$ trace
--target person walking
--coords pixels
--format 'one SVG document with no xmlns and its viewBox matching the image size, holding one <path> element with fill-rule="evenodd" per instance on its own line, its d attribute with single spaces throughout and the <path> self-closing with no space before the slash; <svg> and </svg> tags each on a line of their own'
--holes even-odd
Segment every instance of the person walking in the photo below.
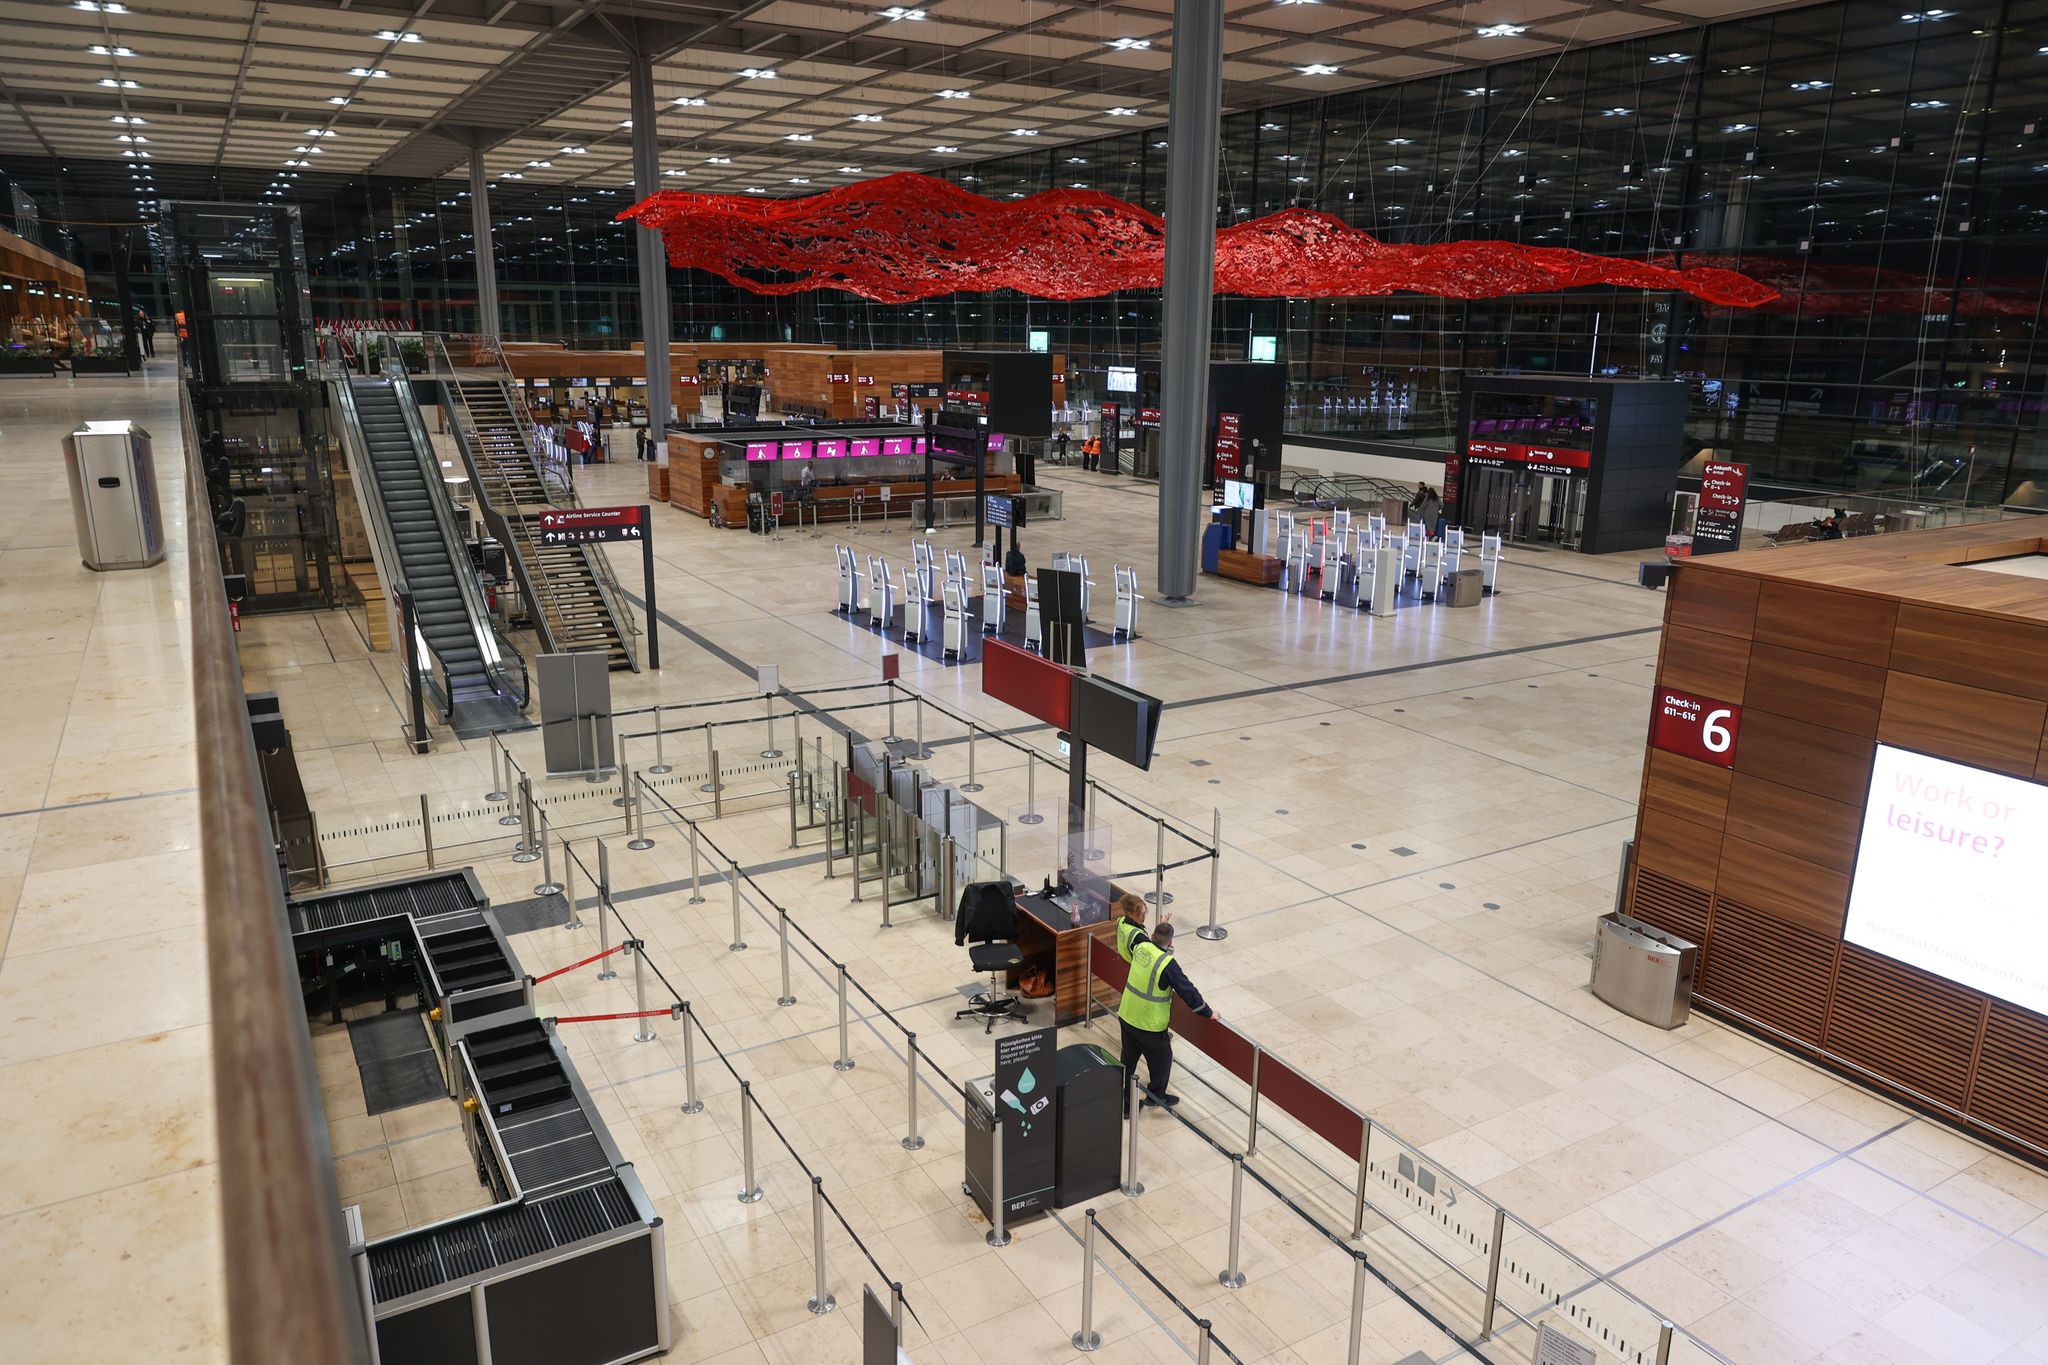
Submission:
<svg viewBox="0 0 2048 1365">
<path fill-rule="evenodd" d="M 1425 533 L 1441 537 L 1444 504 L 1438 493 L 1426 484 L 1421 486 L 1415 519 L 1425 528 Z"/>
<path fill-rule="evenodd" d="M 1116 947 L 1130 968 L 1118 1011 L 1121 1033 L 1121 1063 L 1126 1072 L 1134 1075 L 1138 1059 L 1145 1059 L 1148 1077 L 1141 1105 L 1171 1107 L 1180 1101 L 1168 1088 L 1172 1066 L 1171 1001 L 1175 994 L 1199 1017 L 1209 1018 L 1215 1015 L 1174 959 L 1174 928 L 1163 911 L 1160 923 L 1148 932 L 1144 929 L 1145 902 L 1128 892 L 1117 899 Z"/>
<path fill-rule="evenodd" d="M 1058 433 L 1055 439 L 1057 462 L 1062 465 L 1066 464 L 1068 459 L 1070 438 L 1066 430 L 1062 429 Z"/>
</svg>

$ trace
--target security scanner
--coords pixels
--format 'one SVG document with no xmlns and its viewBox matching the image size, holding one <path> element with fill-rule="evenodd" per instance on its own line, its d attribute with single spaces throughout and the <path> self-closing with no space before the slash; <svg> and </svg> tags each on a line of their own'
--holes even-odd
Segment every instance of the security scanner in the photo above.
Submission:
<svg viewBox="0 0 2048 1365">
<path fill-rule="evenodd" d="M 982 629 L 984 633 L 1000 635 L 1006 622 L 1008 602 L 1000 566 L 992 562 L 984 562 L 981 571 L 983 592 Z"/>
<path fill-rule="evenodd" d="M 1503 538 L 1500 534 L 1488 533 L 1481 536 L 1479 557 L 1482 574 L 1482 593 L 1489 596 L 1498 595 L 1500 590 L 1498 585 L 1499 573 L 1503 557 Z"/>
<path fill-rule="evenodd" d="M 836 545 L 839 568 L 839 609 L 850 616 L 857 614 L 860 608 L 861 575 L 856 551 L 851 547 L 844 545 Z"/>
<path fill-rule="evenodd" d="M 1135 624 L 1139 605 L 1144 599 L 1138 592 L 1138 576 L 1136 566 L 1113 566 L 1115 601 L 1112 637 L 1135 638 Z"/>
<path fill-rule="evenodd" d="M 1044 645 L 1042 617 L 1037 576 L 1033 574 L 1026 574 L 1024 581 L 1025 607 L 1025 644 L 1027 648 L 1043 653 Z"/>
<path fill-rule="evenodd" d="M 672 1344 L 663 1220 L 613 1139 L 550 1021 L 534 1017 L 530 985 L 471 869 L 307 897 L 286 905 L 301 976 L 356 952 L 417 977 L 419 1010 L 442 1069 L 418 1103 L 446 1103 L 449 1126 L 461 1128 L 486 1206 L 381 1237 L 365 1237 L 358 1208 L 343 1209 L 358 1305 L 379 1365 L 441 1365 L 457 1359 L 507 1365 L 612 1365 L 666 1352 Z"/>
<path fill-rule="evenodd" d="M 947 658 L 959 658 L 964 651 L 967 631 L 966 608 L 968 593 L 966 579 L 949 576 L 942 586 L 943 617 L 942 622 L 942 655 Z"/>
<path fill-rule="evenodd" d="M 895 601 L 895 587 L 890 578 L 886 560 L 878 556 L 869 555 L 869 579 L 870 623 L 876 627 L 886 629 L 893 621 Z"/>
<path fill-rule="evenodd" d="M 1420 559 L 1418 587 L 1423 600 L 1435 601 L 1442 585 L 1445 568 L 1445 546 L 1442 540 L 1428 540 L 1423 543 Z"/>
<path fill-rule="evenodd" d="M 922 598 L 908 595 L 914 584 L 914 577 L 906 574 L 901 581 L 902 588 L 906 595 L 903 614 L 902 637 L 905 643 L 915 643 L 927 637 L 926 627 L 928 602 Z"/>
</svg>

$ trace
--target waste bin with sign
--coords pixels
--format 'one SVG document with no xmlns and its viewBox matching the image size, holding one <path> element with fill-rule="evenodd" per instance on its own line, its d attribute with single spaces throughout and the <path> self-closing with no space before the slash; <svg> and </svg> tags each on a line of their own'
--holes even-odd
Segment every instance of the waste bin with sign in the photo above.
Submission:
<svg viewBox="0 0 2048 1365">
<path fill-rule="evenodd" d="M 98 570 L 150 567 L 164 560 L 165 550 L 161 513 L 156 493 L 150 435 L 128 420 L 90 421 L 64 438 L 64 452 L 80 554 L 85 567 Z"/>
<path fill-rule="evenodd" d="M 1594 995 L 1635 1019 L 1669 1030 L 1683 1024 L 1689 1016 L 1698 946 L 1618 911 L 1599 917 L 1591 984 Z"/>
</svg>

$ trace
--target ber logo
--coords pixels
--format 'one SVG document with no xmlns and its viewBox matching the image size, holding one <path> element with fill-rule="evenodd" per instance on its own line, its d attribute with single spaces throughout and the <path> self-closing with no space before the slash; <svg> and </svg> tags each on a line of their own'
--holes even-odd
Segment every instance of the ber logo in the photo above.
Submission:
<svg viewBox="0 0 2048 1365">
<path fill-rule="evenodd" d="M 1654 694 L 1652 744 L 1656 748 L 1726 768 L 1733 766 L 1741 712 L 1740 706 L 1661 687 Z"/>
</svg>

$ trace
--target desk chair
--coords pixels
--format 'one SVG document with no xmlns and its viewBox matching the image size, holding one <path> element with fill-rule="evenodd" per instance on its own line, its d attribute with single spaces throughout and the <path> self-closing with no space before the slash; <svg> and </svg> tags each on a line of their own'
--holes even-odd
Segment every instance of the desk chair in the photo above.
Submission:
<svg viewBox="0 0 2048 1365">
<path fill-rule="evenodd" d="M 1019 1020 L 1017 997 L 1001 993 L 1001 975 L 1020 967 L 1023 957 L 1016 943 L 1018 917 L 1013 886 L 1007 882 L 977 882 L 963 888 L 955 920 L 956 947 L 968 942 L 973 971 L 990 975 L 990 989 L 971 998 L 968 1006 L 956 1012 L 956 1019 L 983 1017 L 985 1034 L 990 1032 L 998 1019 Z"/>
</svg>

